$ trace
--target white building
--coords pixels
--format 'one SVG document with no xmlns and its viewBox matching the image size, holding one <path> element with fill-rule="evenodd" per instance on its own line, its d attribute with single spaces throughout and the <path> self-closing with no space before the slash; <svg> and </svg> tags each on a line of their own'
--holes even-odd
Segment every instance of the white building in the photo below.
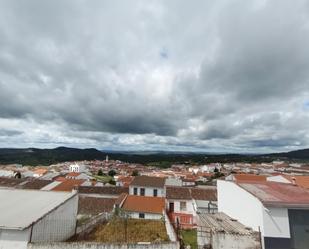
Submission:
<svg viewBox="0 0 309 249">
<path fill-rule="evenodd" d="M 274 182 L 242 182 L 238 183 L 227 181 L 218 180 L 217 184 L 218 190 L 218 206 L 219 212 L 223 212 L 247 226 L 261 232 L 263 248 L 268 249 L 289 249 L 293 248 L 302 249 L 308 249 L 309 241 L 308 231 L 309 225 L 309 191 L 303 188 L 298 187 L 291 184 L 287 184 Z"/>
<path fill-rule="evenodd" d="M 144 176 L 136 176 L 131 183 L 129 187 L 129 194 L 132 195 L 146 196 L 159 197 L 165 197 L 165 187 L 164 189 L 165 183 L 165 178 L 156 177 Z"/>
<path fill-rule="evenodd" d="M 71 237 L 75 232 L 77 211 L 78 207 L 78 197 L 77 193 L 57 192 L 49 192 L 33 190 L 0 189 L 0 248 L 5 248 L 23 249 L 27 248 L 28 242 L 64 241 Z"/>
<path fill-rule="evenodd" d="M 71 164 L 69 167 L 70 172 L 78 172 L 76 173 L 86 172 L 86 168 L 85 165 L 80 165 L 76 163 L 75 164 Z"/>
<path fill-rule="evenodd" d="M 127 195 L 125 199 L 122 203 L 121 207 L 126 213 L 130 218 L 139 219 L 146 219 L 157 220 L 162 219 L 162 218 L 165 214 L 164 205 L 165 207 L 165 199 L 161 197 L 136 196 L 132 195 Z"/>
</svg>

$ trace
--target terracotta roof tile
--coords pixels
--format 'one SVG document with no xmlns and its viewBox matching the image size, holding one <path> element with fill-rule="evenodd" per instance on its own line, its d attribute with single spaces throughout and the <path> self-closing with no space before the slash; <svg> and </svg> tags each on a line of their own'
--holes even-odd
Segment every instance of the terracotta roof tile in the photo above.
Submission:
<svg viewBox="0 0 309 249">
<path fill-rule="evenodd" d="M 75 188 L 79 186 L 85 182 L 85 180 L 77 179 L 66 179 L 66 180 L 62 182 L 54 188 L 50 190 L 54 191 L 71 191 Z"/>
<path fill-rule="evenodd" d="M 78 213 L 81 214 L 88 214 L 95 215 L 104 212 L 111 212 L 113 209 L 116 198 L 103 198 L 87 197 L 81 196 L 79 197 L 78 208 Z"/>
<path fill-rule="evenodd" d="M 122 207 L 124 210 L 133 212 L 152 213 L 160 214 L 164 211 L 165 203 L 165 199 L 161 197 L 152 197 L 140 196 L 128 195 Z"/>
<path fill-rule="evenodd" d="M 25 179 L 8 178 L 6 177 L 0 177 L 0 186 L 3 187 L 14 187 L 26 181 Z"/>
<path fill-rule="evenodd" d="M 217 189 L 214 187 L 210 187 L 208 188 L 191 188 L 191 195 L 193 199 L 198 200 L 216 201 L 217 201 Z"/>
<path fill-rule="evenodd" d="M 287 175 L 283 175 L 283 177 L 284 177 L 290 181 L 292 184 L 294 180 L 295 182 L 295 184 L 299 186 L 304 188 L 308 188 L 309 190 L 309 176 L 299 176 L 301 175 L 297 176 Z"/>
<path fill-rule="evenodd" d="M 165 178 L 158 177 L 144 176 L 136 176 L 131 183 L 132 186 L 145 186 L 149 187 L 164 188 L 165 182 Z"/>
<path fill-rule="evenodd" d="M 185 187 L 166 187 L 166 198 L 169 199 L 175 199 L 188 200 L 192 199 L 190 191 L 190 189 Z"/>
<path fill-rule="evenodd" d="M 261 181 L 265 181 L 267 180 L 267 176 L 263 175 L 247 174 L 235 174 L 234 177 L 235 177 L 235 181 Z"/>
<path fill-rule="evenodd" d="M 53 182 L 54 181 L 49 180 L 35 179 L 28 181 L 24 184 L 20 185 L 20 188 L 25 189 L 40 189 L 44 187 Z"/>
<path fill-rule="evenodd" d="M 129 193 L 129 188 L 125 187 L 121 187 L 115 186 L 116 187 L 110 186 L 79 186 L 78 188 L 78 192 L 82 194 L 92 194 L 111 195 L 119 195 L 122 193 Z"/>
</svg>

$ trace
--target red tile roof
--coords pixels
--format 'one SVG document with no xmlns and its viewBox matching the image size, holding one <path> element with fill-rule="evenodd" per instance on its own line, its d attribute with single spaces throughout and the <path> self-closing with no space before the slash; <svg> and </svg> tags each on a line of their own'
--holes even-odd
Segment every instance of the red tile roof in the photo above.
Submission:
<svg viewBox="0 0 309 249">
<path fill-rule="evenodd" d="M 309 176 L 295 176 L 287 175 L 283 175 L 283 177 L 284 177 L 292 183 L 293 183 L 294 180 L 295 182 L 295 184 L 301 187 L 309 189 Z"/>
<path fill-rule="evenodd" d="M 134 212 L 151 213 L 162 214 L 164 210 L 165 204 L 165 198 L 159 197 L 152 197 L 140 196 L 128 195 L 122 207 L 124 210 Z"/>
<path fill-rule="evenodd" d="M 237 184 L 238 185 L 259 199 L 265 206 L 286 207 L 309 207 L 309 190 L 290 184 L 274 182 L 242 182 Z"/>
<path fill-rule="evenodd" d="M 191 188 L 191 195 L 193 199 L 198 200 L 216 201 L 217 201 L 217 188 L 215 187 L 208 187 L 206 188 Z"/>
<path fill-rule="evenodd" d="M 122 193 L 129 193 L 129 188 L 125 187 L 115 186 L 79 186 L 78 188 L 78 192 L 82 194 L 90 194 L 109 195 L 115 195 L 117 196 L 121 194 Z"/>
<path fill-rule="evenodd" d="M 114 204 L 116 199 L 112 198 L 103 198 L 87 197 L 81 196 L 79 197 L 78 208 L 78 214 L 88 214 L 95 215 L 104 212 L 110 212 L 113 210 Z"/>
<path fill-rule="evenodd" d="M 170 187 L 166 187 L 166 198 L 169 199 L 187 200 L 191 200 L 192 199 L 190 191 L 190 189 L 186 187 L 178 187 L 168 186 Z"/>
<path fill-rule="evenodd" d="M 76 177 L 80 175 L 82 173 L 76 172 L 71 172 L 67 174 L 66 177 Z"/>
<path fill-rule="evenodd" d="M 267 176 L 262 175 L 248 174 L 235 174 L 234 177 L 236 182 L 243 181 L 265 181 L 267 180 Z"/>
<path fill-rule="evenodd" d="M 135 176 L 133 180 L 130 185 L 133 186 L 142 186 L 151 187 L 160 188 L 164 188 L 165 182 L 165 178 L 158 177 L 142 176 Z"/>
<path fill-rule="evenodd" d="M 77 179 L 65 179 L 65 181 L 63 181 L 58 185 L 54 188 L 50 190 L 54 191 L 71 191 L 75 188 L 79 186 L 85 182 L 85 180 Z"/>
</svg>

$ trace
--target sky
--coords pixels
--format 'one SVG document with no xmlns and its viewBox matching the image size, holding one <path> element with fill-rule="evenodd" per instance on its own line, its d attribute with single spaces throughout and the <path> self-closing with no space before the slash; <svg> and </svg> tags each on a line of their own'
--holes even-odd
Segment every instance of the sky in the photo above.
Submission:
<svg viewBox="0 0 309 249">
<path fill-rule="evenodd" d="M 1 0 L 0 5 L 0 147 L 26 147 L 53 148 L 59 146 L 121 150 L 156 150 L 259 153 L 291 150 L 309 147 L 309 1 L 297 0 L 196 0 L 192 1 L 182 0 L 115 0 L 111 1 L 101 0 Z"/>
</svg>

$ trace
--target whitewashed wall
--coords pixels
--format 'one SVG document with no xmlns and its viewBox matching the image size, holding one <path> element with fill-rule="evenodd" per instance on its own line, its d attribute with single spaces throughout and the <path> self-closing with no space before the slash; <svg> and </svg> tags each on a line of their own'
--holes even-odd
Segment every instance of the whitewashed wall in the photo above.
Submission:
<svg viewBox="0 0 309 249">
<path fill-rule="evenodd" d="M 194 207 L 195 203 L 191 200 L 168 199 L 166 202 L 166 208 L 169 209 L 169 203 L 174 203 L 174 212 L 176 213 L 191 214 L 195 216 L 196 216 L 196 207 Z M 180 202 L 186 202 L 186 211 L 181 211 L 180 208 Z"/>
<path fill-rule="evenodd" d="M 146 213 L 143 214 L 145 214 L 145 218 L 144 219 L 158 220 L 162 219 L 163 214 Z M 127 212 L 130 217 L 130 218 L 139 219 L 139 212 Z"/>
<path fill-rule="evenodd" d="M 143 188 L 145 189 L 145 196 L 148 196 L 153 197 L 153 190 L 155 189 L 159 190 L 156 192 L 158 193 L 157 197 L 165 197 L 165 192 L 164 188 L 158 188 L 146 187 L 134 186 L 130 186 L 129 189 L 129 193 L 130 195 L 134 195 L 134 188 L 137 188 L 137 195 L 140 195 L 140 189 Z"/>
<path fill-rule="evenodd" d="M 39 221 L 33 226 L 32 237 L 31 242 L 51 241 L 63 241 L 71 237 L 75 233 L 76 221 L 78 205 L 78 195 L 76 195 L 70 199 L 47 215 Z"/>
<path fill-rule="evenodd" d="M 244 225 L 252 228 L 256 231 L 258 231 L 260 226 L 262 234 L 264 234 L 263 227 L 263 206 L 261 202 L 255 197 L 248 192 L 243 189 L 233 182 L 227 181 L 217 180 L 218 202 L 218 211 L 223 212 L 231 217 L 236 219 Z"/>
<path fill-rule="evenodd" d="M 273 237 L 290 238 L 290 230 L 289 226 L 288 209 L 286 208 L 266 208 L 268 209 L 263 209 L 263 231 L 264 231 L 263 235 L 266 237 Z"/>
</svg>

